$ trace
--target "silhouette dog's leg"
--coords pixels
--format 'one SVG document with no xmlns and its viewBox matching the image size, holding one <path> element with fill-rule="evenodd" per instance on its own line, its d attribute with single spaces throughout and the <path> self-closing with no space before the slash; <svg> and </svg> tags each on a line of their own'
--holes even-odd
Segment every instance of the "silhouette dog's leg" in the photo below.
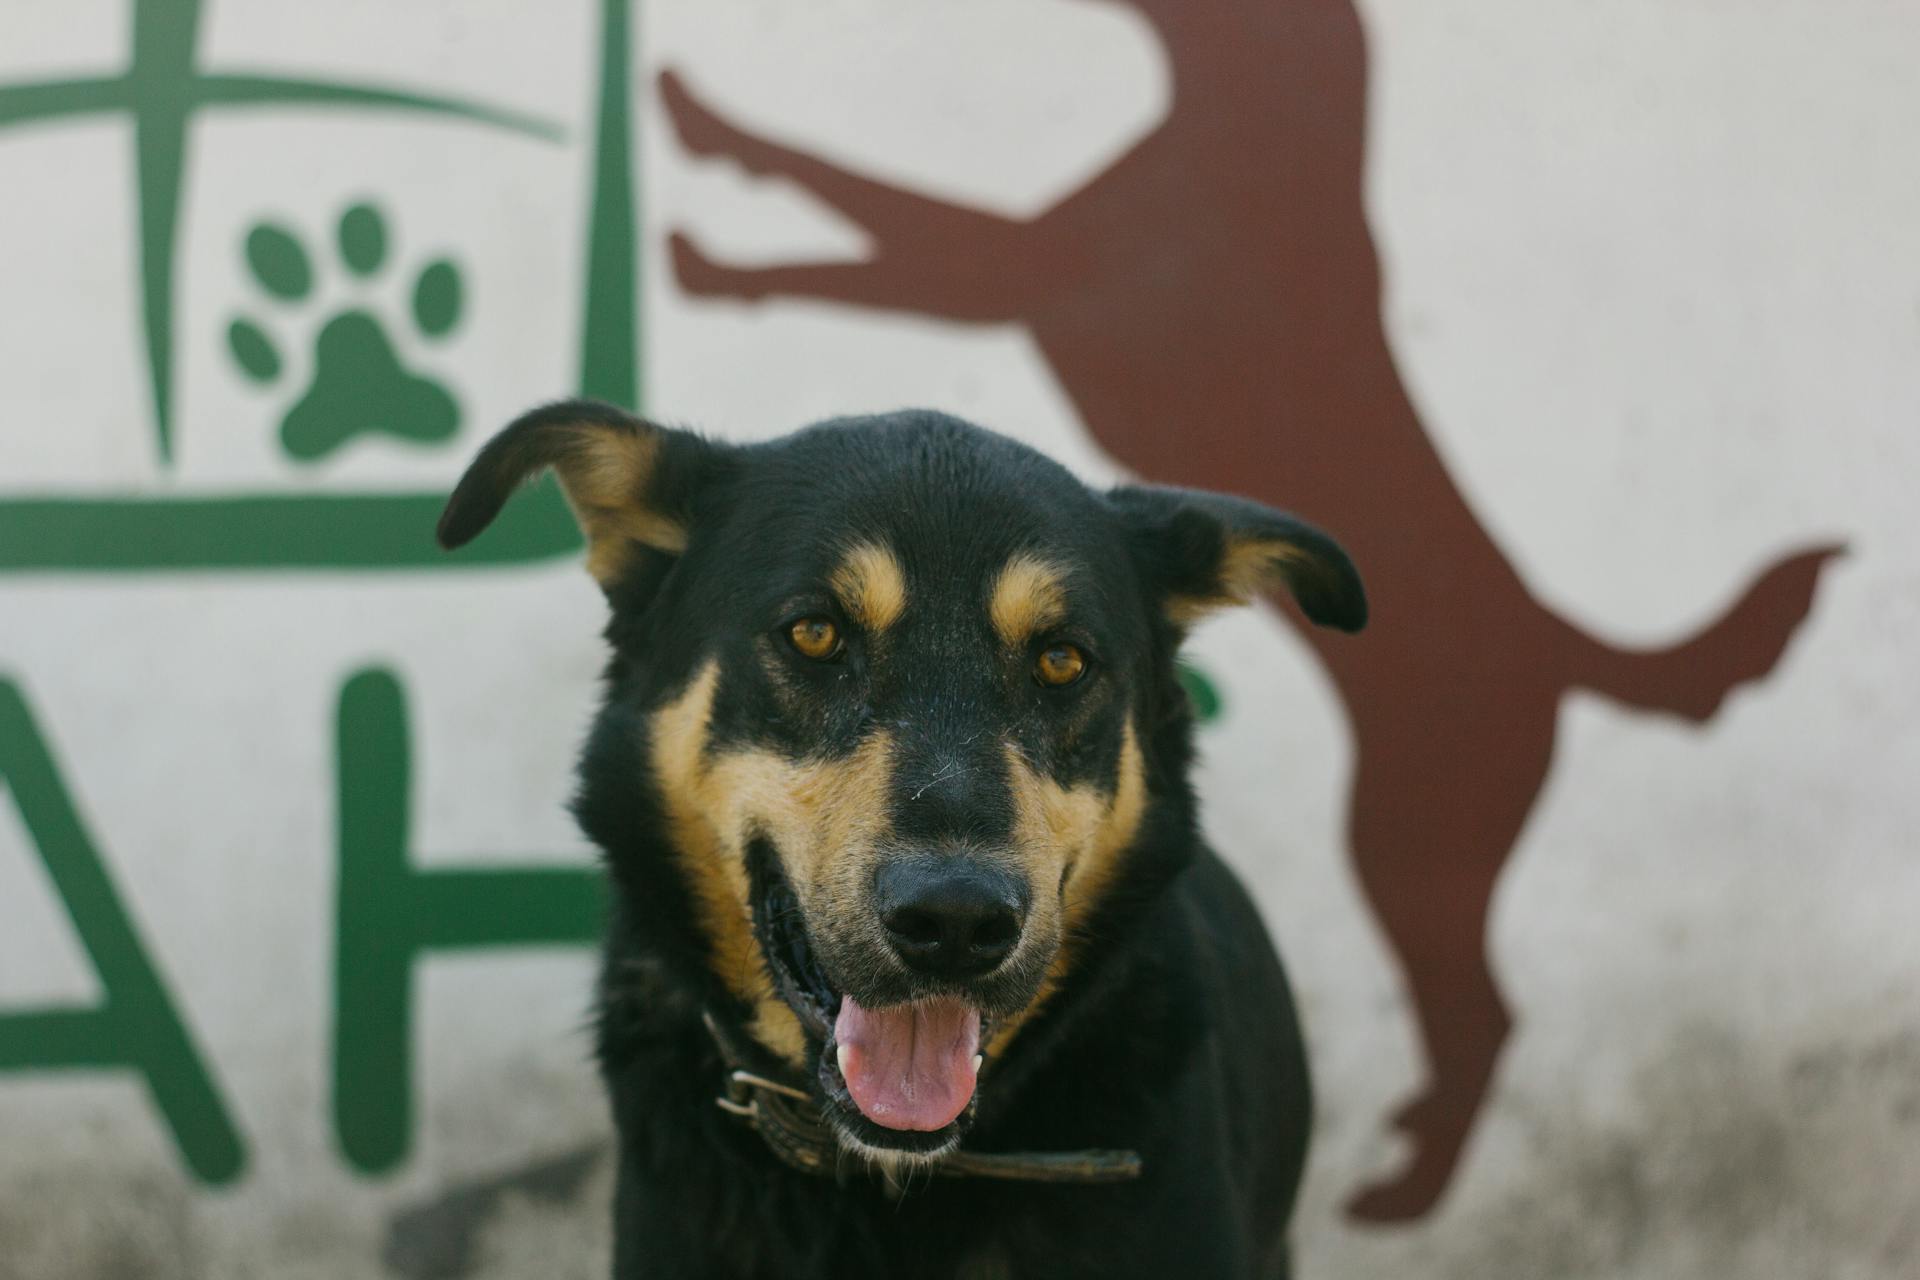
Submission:
<svg viewBox="0 0 1920 1280">
<path fill-rule="evenodd" d="M 775 295 L 819 298 L 866 306 L 935 314 L 958 320 L 997 321 L 1017 318 L 1025 273 L 1018 268 L 1029 224 L 891 186 L 750 132 L 726 120 L 697 100 L 674 72 L 667 71 L 660 76 L 660 92 L 680 139 L 693 155 L 732 157 L 751 173 L 790 179 L 863 228 L 876 242 L 874 259 L 746 268 L 716 262 L 683 233 L 675 231 L 671 243 L 676 279 L 694 294 L 757 299 Z"/>
<path fill-rule="evenodd" d="M 946 266 L 927 267 L 890 256 L 858 261 L 835 261 L 753 268 L 738 267 L 713 260 L 683 233 L 675 232 L 669 241 L 676 281 L 691 295 L 757 301 L 776 296 L 834 301 L 859 306 L 936 315 L 959 322 L 991 323 L 1018 319 L 1018 306 L 994 280 L 983 278 L 969 280 Z"/>
<path fill-rule="evenodd" d="M 1428 1084 L 1393 1120 L 1413 1144 L 1412 1160 L 1401 1172 L 1360 1192 L 1347 1206 L 1354 1217 L 1381 1221 L 1407 1220 L 1426 1213 L 1444 1190 L 1485 1096 L 1511 1020 L 1486 957 L 1486 920 L 1498 875 L 1532 808 L 1551 756 L 1557 692 L 1524 687 L 1498 700 L 1435 699 L 1452 704 L 1410 708 L 1414 718 L 1356 720 L 1359 756 L 1352 801 L 1351 842 L 1356 868 L 1375 913 L 1400 961 L 1428 1062 Z"/>
<path fill-rule="evenodd" d="M 728 120 L 697 98 L 675 71 L 666 70 L 659 76 L 659 92 L 680 141 L 695 156 L 732 159 L 753 175 L 790 179 L 875 235 L 917 234 L 964 240 L 982 229 L 1007 226 L 1007 221 L 981 211 L 911 191 L 852 172 L 816 156 L 751 132 Z"/>
</svg>

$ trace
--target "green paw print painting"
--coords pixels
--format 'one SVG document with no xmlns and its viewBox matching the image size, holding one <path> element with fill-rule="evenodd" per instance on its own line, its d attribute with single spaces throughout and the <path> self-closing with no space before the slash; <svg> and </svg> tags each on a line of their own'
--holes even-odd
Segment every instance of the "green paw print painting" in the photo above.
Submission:
<svg viewBox="0 0 1920 1280">
<path fill-rule="evenodd" d="M 406 367 L 390 334 L 392 330 L 371 308 L 349 305 L 327 318 L 315 338 L 311 382 L 279 422 L 279 439 L 288 456 L 303 463 L 321 460 L 359 436 L 377 433 L 425 445 L 446 441 L 456 433 L 460 416 L 457 401 L 442 382 Z M 282 305 L 311 305 L 316 283 L 313 256 L 294 233 L 274 223 L 260 222 L 246 236 L 243 253 L 253 280 L 265 294 Z M 406 319 L 417 335 L 430 341 L 445 338 L 458 325 L 464 305 L 462 277 L 452 260 L 442 255 L 420 267 L 413 279 Z M 386 220 L 373 204 L 359 203 L 346 210 L 337 223 L 338 262 L 354 283 L 374 284 L 388 264 L 389 252 Z M 265 386 L 278 386 L 286 364 L 268 323 L 244 314 L 228 330 L 229 351 L 246 378 Z"/>
</svg>

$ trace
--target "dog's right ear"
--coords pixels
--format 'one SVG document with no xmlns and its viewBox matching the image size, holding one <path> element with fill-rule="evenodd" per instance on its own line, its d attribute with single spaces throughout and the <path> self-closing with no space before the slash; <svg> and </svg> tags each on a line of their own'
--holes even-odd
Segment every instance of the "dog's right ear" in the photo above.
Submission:
<svg viewBox="0 0 1920 1280">
<path fill-rule="evenodd" d="M 687 547 L 696 494 L 729 468 L 733 450 L 685 431 L 656 426 L 605 403 L 577 400 L 549 405 L 523 415 L 487 442 L 455 487 L 437 525 L 439 544 L 450 550 L 468 543 L 491 523 L 517 486 L 551 467 L 588 542 L 587 571 L 610 592 L 643 547 L 675 556 Z"/>
</svg>

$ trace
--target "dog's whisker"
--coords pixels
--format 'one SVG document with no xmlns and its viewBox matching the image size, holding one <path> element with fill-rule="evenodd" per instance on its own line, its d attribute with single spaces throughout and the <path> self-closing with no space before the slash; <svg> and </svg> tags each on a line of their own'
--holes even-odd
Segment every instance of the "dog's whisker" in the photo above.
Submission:
<svg viewBox="0 0 1920 1280">
<path fill-rule="evenodd" d="M 973 771 L 974 767 L 955 764 L 949 764 L 921 785 L 910 797 L 910 801 L 918 801 L 930 789 L 941 782 L 954 778 L 965 776 Z"/>
</svg>

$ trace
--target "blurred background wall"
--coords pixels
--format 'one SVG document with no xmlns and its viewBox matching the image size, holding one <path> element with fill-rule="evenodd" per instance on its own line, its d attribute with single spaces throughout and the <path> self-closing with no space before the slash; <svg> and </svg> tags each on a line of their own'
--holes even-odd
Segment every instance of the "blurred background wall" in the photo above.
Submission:
<svg viewBox="0 0 1920 1280">
<path fill-rule="evenodd" d="M 566 3 L 9 0 L 0 31 L 0 1277 L 592 1276 L 606 1270 L 607 1130 L 585 1030 L 599 885 L 562 805 L 594 691 L 601 607 L 552 490 L 534 490 L 467 555 L 443 559 L 429 540 L 441 495 L 482 438 L 531 402 L 582 391 L 745 440 L 842 412 L 933 404 L 1032 442 L 1099 483 L 1131 475 L 1236 488 L 1302 510 L 1347 540 L 1374 588 L 1376 631 L 1322 656 L 1271 609 L 1207 623 L 1190 645 L 1210 834 L 1254 886 L 1300 988 L 1319 1085 L 1319 1131 L 1296 1230 L 1303 1276 L 1903 1277 L 1920 1256 L 1920 682 L 1913 669 L 1920 610 L 1920 163 L 1920 11 L 1895 0 L 1470 0 L 815 0 L 570 0 Z"/>
</svg>

